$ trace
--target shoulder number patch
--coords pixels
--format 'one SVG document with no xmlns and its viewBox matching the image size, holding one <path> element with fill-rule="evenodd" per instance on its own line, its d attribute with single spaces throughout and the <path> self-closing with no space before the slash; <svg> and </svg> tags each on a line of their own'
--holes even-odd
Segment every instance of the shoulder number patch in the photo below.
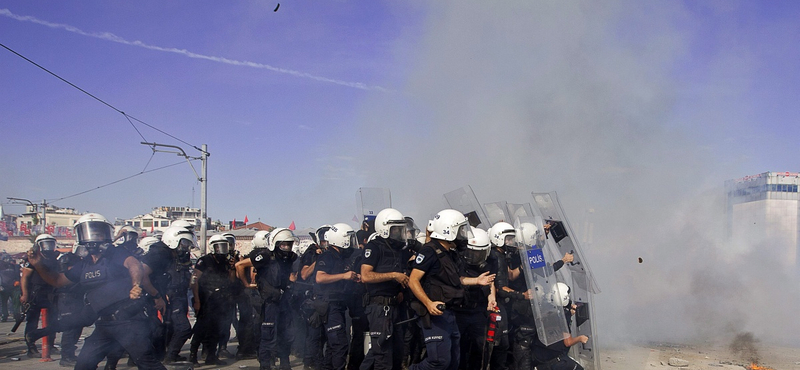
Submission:
<svg viewBox="0 0 800 370">
<path fill-rule="evenodd" d="M 371 249 L 367 249 L 366 251 L 365 249 L 364 256 L 365 258 L 369 258 L 371 254 L 372 250 Z"/>
<path fill-rule="evenodd" d="M 261 261 L 263 259 L 263 255 L 259 255 L 255 257 L 255 261 Z"/>
<path fill-rule="evenodd" d="M 423 261 L 425 257 L 423 254 L 418 254 L 415 260 L 416 264 L 421 264 Z"/>
</svg>

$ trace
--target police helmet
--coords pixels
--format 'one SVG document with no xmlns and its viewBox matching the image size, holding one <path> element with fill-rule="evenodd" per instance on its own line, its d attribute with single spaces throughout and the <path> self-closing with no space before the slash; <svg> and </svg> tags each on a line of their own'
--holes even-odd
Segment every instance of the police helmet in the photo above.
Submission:
<svg viewBox="0 0 800 370">
<path fill-rule="evenodd" d="M 516 231 L 512 225 L 506 222 L 501 221 L 494 224 L 488 231 L 490 239 L 493 245 L 498 247 L 509 246 L 513 246 L 515 242 Z"/>
<path fill-rule="evenodd" d="M 490 250 L 490 243 L 488 233 L 482 229 L 471 227 L 472 237 L 468 240 L 466 249 L 461 252 L 465 262 L 470 265 L 480 265 L 481 263 L 485 262 L 488 257 Z"/>
<path fill-rule="evenodd" d="M 453 241 L 457 239 L 464 240 L 468 240 L 471 236 L 471 231 L 469 228 L 468 219 L 461 212 L 451 209 L 446 209 L 439 212 L 429 223 L 429 227 L 428 228 L 431 233 L 430 238 L 448 241 Z"/>
<path fill-rule="evenodd" d="M 41 234 L 36 237 L 34 245 L 34 250 L 36 251 L 51 252 L 56 250 L 56 238 L 49 234 Z"/>
<path fill-rule="evenodd" d="M 325 237 L 329 244 L 343 249 L 347 249 L 358 245 L 354 229 L 350 226 L 344 223 L 338 223 L 331 226 L 329 230 L 326 232 Z M 405 225 L 403 220 L 403 226 Z"/>
<path fill-rule="evenodd" d="M 392 239 L 400 241 L 405 241 L 406 237 L 405 233 L 406 229 L 406 221 L 403 215 L 395 209 L 391 208 L 387 208 L 380 211 L 375 218 L 375 232 L 381 237 L 387 239 Z"/>
<path fill-rule="evenodd" d="M 209 243 L 213 254 L 220 255 L 224 255 L 228 254 L 231 248 L 228 240 L 224 235 L 218 234 L 213 236 L 209 239 Z"/>
</svg>

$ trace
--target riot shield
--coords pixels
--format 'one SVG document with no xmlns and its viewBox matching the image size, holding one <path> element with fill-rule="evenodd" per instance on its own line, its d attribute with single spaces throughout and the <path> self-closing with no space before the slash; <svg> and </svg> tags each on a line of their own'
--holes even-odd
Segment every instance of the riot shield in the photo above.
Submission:
<svg viewBox="0 0 800 370">
<path fill-rule="evenodd" d="M 549 345 L 564 340 L 565 336 L 569 334 L 569 328 L 567 324 L 564 306 L 557 303 L 552 292 L 556 289 L 557 280 L 552 264 L 553 259 L 546 250 L 542 248 L 544 240 L 542 219 L 524 216 L 515 219 L 517 250 L 522 260 L 520 268 L 523 272 L 528 289 L 531 293 L 530 303 L 539 338 L 543 344 Z"/>
<path fill-rule="evenodd" d="M 358 212 L 362 215 L 361 223 L 366 222 L 368 225 L 367 234 L 375 233 L 374 222 L 377 213 L 386 208 L 391 208 L 391 197 L 390 190 L 385 188 L 359 188 L 356 195 Z"/>
<path fill-rule="evenodd" d="M 508 214 L 510 220 L 515 220 L 519 217 L 534 217 L 535 215 L 532 210 L 530 203 L 520 204 L 509 203 L 506 205 Z"/>
<path fill-rule="evenodd" d="M 500 202 L 488 203 L 484 204 L 484 208 L 486 212 L 488 221 L 491 226 L 501 221 L 511 223 L 512 219 L 508 213 L 507 208 L 507 204 L 504 200 Z"/>
<path fill-rule="evenodd" d="M 577 307 L 574 319 L 572 321 L 572 336 L 587 335 L 590 340 L 585 344 L 579 344 L 572 347 L 573 353 L 583 367 L 588 370 L 600 370 L 600 365 L 593 309 L 593 295 L 600 292 L 595 281 L 588 264 L 580 247 L 579 242 L 572 229 L 559 202 L 555 192 L 549 193 L 533 193 L 535 211 L 539 212 L 549 227 L 546 240 L 547 248 L 560 257 L 567 253 L 573 253 L 574 260 L 570 263 L 565 264 L 559 273 L 566 277 L 566 282 L 571 288 L 570 296 Z"/>
<path fill-rule="evenodd" d="M 445 200 L 449 207 L 463 213 L 468 219 L 470 226 L 482 228 L 483 230 L 487 230 L 492 226 L 489 222 L 487 217 L 483 209 L 475 196 L 473 191 L 470 186 L 466 186 L 444 194 Z"/>
</svg>

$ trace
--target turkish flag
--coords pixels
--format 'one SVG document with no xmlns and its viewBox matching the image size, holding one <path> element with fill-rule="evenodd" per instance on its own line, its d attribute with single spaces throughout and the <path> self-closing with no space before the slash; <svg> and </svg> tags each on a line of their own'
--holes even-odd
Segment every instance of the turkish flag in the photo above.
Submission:
<svg viewBox="0 0 800 370">
<path fill-rule="evenodd" d="M 231 229 L 232 230 L 236 229 L 236 221 L 237 220 L 233 219 L 233 223 Z"/>
<path fill-rule="evenodd" d="M 245 227 L 248 223 L 248 218 L 249 217 L 245 216 L 244 221 Z"/>
<path fill-rule="evenodd" d="M 289 231 L 290 230 L 294 231 L 296 228 L 294 221 L 293 220 L 289 227 Z"/>
</svg>

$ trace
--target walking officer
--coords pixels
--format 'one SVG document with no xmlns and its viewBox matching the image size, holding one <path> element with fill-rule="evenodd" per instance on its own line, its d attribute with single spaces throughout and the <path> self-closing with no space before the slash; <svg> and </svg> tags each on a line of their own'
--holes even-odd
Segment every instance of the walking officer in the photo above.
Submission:
<svg viewBox="0 0 800 370">
<path fill-rule="evenodd" d="M 190 361 L 197 364 L 197 352 L 202 342 L 206 354 L 205 365 L 226 365 L 227 363 L 218 358 L 217 348 L 222 330 L 230 327 L 230 322 L 224 319 L 234 309 L 230 287 L 235 278 L 235 273 L 228 260 L 230 244 L 224 236 L 219 234 L 211 237 L 209 243 L 213 253 L 205 255 L 198 260 L 192 275 L 191 286 L 194 294 L 193 307 L 197 315 L 197 320 L 193 329 L 193 336 L 190 348 Z"/>
<path fill-rule="evenodd" d="M 461 261 L 456 251 L 458 244 L 465 244 L 471 235 L 467 218 L 456 210 L 446 209 L 441 211 L 429 222 L 428 229 L 431 233 L 429 242 L 424 245 L 415 259 L 409 281 L 409 285 L 414 295 L 425 308 L 417 313 L 422 315 L 423 336 L 427 351 L 427 357 L 422 362 L 410 365 L 409 370 L 454 370 L 458 368 L 460 357 L 460 336 L 454 312 L 449 308 L 463 303 L 465 294 L 464 285 L 490 285 L 495 276 L 486 272 L 474 278 L 461 277 L 459 273 Z"/>
<path fill-rule="evenodd" d="M 377 214 L 375 220 L 376 237 L 365 245 L 364 259 L 361 269 L 362 281 L 366 284 L 369 300 L 365 311 L 369 322 L 370 348 L 361 365 L 360 370 L 400 370 L 402 366 L 404 332 L 395 323 L 404 319 L 401 303 L 405 300 L 402 291 L 408 286 L 407 263 L 411 255 L 406 249 L 406 221 L 400 212 L 388 207 Z"/>
<path fill-rule="evenodd" d="M 323 369 L 341 370 L 345 369 L 349 348 L 348 333 L 345 314 L 348 309 L 345 292 L 355 290 L 355 284 L 360 282 L 360 273 L 349 269 L 349 260 L 357 244 L 355 232 L 348 224 L 338 223 L 331 226 L 325 234 L 325 239 L 328 243 L 328 248 L 321 255 L 316 263 L 316 293 L 327 305 L 327 321 L 324 326 L 326 336 L 328 340 L 324 356 Z"/>
<path fill-rule="evenodd" d="M 21 279 L 22 294 L 19 301 L 24 305 L 29 304 L 26 320 L 25 335 L 28 349 L 27 356 L 33 358 L 39 353 L 34 341 L 29 340 L 30 335 L 38 326 L 41 309 L 46 309 L 48 322 L 53 323 L 57 320 L 57 311 L 55 303 L 55 293 L 53 288 L 43 279 L 41 270 L 32 265 L 30 261 L 23 264 Z M 35 241 L 33 249 L 42 256 L 42 266 L 51 271 L 57 271 L 57 261 L 56 240 L 51 234 L 40 234 Z M 53 349 L 55 333 L 48 334 L 49 346 Z"/>
<path fill-rule="evenodd" d="M 292 272 L 292 265 L 297 257 L 291 249 L 297 239 L 289 228 L 279 228 L 270 232 L 266 245 L 259 243 L 255 245 L 256 249 L 246 258 L 236 264 L 237 275 L 243 283 L 247 282 L 244 272 L 247 267 L 253 267 L 256 271 L 256 284 L 248 283 L 247 288 L 257 289 L 264 300 L 263 304 L 260 343 L 258 357 L 261 370 L 268 370 L 272 368 L 275 356 L 280 359 L 280 370 L 291 370 L 289 359 L 292 344 L 294 340 L 292 327 L 293 321 L 291 304 L 291 295 L 288 291 L 290 286 L 290 276 Z"/>
<path fill-rule="evenodd" d="M 145 302 L 142 298 L 141 282 L 144 274 L 141 263 L 125 249 L 113 247 L 111 243 L 114 227 L 100 214 L 90 213 L 81 217 L 74 227 L 79 245 L 84 245 L 90 255 L 64 273 L 57 273 L 47 268 L 42 261 L 41 254 L 34 251 L 29 251 L 29 260 L 37 269 L 41 268 L 42 277 L 53 286 L 62 287 L 73 282 L 80 283 L 86 291 L 86 301 L 97 316 L 93 333 L 87 339 L 77 359 L 76 369 L 96 369 L 98 363 L 115 347 L 121 346 L 129 353 L 140 369 L 166 369 L 156 358 L 150 339 L 150 329 L 144 309 Z"/>
</svg>

